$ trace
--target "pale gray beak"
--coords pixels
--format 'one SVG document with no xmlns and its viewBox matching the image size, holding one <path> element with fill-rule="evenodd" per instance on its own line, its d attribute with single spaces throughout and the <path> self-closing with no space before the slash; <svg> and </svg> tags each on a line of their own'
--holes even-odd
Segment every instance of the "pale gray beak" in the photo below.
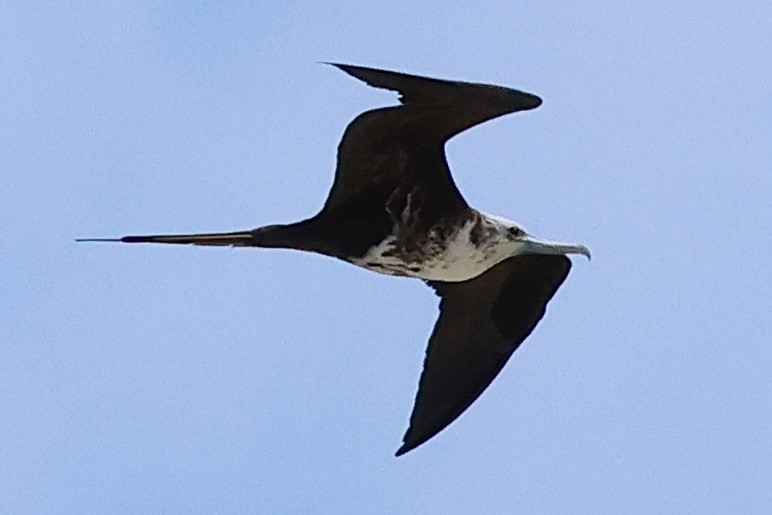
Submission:
<svg viewBox="0 0 772 515">
<path fill-rule="evenodd" d="M 523 251 L 524 254 L 568 255 L 569 254 L 580 254 L 585 256 L 591 261 L 591 252 L 586 246 L 579 244 L 570 244 L 537 239 L 530 236 L 524 236 L 521 240 L 525 245 Z"/>
</svg>

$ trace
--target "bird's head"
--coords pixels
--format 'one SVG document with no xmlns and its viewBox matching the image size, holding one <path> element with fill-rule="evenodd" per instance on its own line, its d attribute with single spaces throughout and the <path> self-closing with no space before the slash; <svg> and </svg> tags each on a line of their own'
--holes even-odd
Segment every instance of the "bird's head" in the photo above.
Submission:
<svg viewBox="0 0 772 515">
<path fill-rule="evenodd" d="M 556 255 L 579 254 L 583 255 L 591 260 L 591 252 L 586 246 L 579 244 L 570 244 L 539 239 L 533 236 L 521 225 L 516 222 L 500 216 L 486 214 L 485 216 L 496 229 L 503 238 L 515 244 L 518 249 L 518 254 L 533 254 Z"/>
</svg>

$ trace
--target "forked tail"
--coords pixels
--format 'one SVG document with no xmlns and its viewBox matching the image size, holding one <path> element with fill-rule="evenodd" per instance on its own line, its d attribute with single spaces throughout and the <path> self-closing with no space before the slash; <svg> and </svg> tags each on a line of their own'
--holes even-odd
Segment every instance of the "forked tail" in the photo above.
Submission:
<svg viewBox="0 0 772 515">
<path fill-rule="evenodd" d="M 309 220 L 286 225 L 271 225 L 249 230 L 233 232 L 153 235 L 131 235 L 118 238 L 83 238 L 74 240 L 78 242 L 111 242 L 134 243 L 152 243 L 209 246 L 257 247 L 272 248 L 288 248 L 312 251 L 322 251 L 314 232 L 309 226 Z"/>
<path fill-rule="evenodd" d="M 238 231 L 240 232 L 218 233 L 183 234 L 173 235 L 146 235 L 138 236 L 132 235 L 119 238 L 90 238 L 76 239 L 77 242 L 112 242 L 135 243 L 154 243 L 177 244 L 186 244 L 208 246 L 256 246 L 253 242 L 255 234 L 251 231 Z"/>
</svg>

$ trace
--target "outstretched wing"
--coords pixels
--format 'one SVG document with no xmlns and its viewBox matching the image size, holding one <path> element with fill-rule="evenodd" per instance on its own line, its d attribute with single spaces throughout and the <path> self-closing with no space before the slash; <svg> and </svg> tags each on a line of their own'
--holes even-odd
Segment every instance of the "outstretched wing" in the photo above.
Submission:
<svg viewBox="0 0 772 515">
<path fill-rule="evenodd" d="M 441 298 L 440 315 L 430 339 L 418 391 L 409 426 L 397 455 L 401 455 L 424 443 L 460 416 L 484 391 L 504 366 L 511 355 L 531 332 L 544 315 L 547 304 L 567 276 L 572 264 L 567 257 L 552 255 L 524 255 L 507 259 L 476 278 L 460 283 L 434 282 L 430 283 Z"/>
<path fill-rule="evenodd" d="M 427 219 L 452 213 L 467 207 L 451 176 L 444 153 L 444 143 L 456 134 L 483 122 L 508 113 L 535 108 L 541 104 L 541 99 L 534 95 L 498 86 L 443 80 L 357 66 L 329 63 L 374 87 L 398 91 L 402 105 L 372 110 L 361 114 L 349 124 L 339 146 L 335 180 L 322 212 L 360 203 L 384 205 L 392 202 L 407 204 L 406 196 L 413 195 L 413 206 L 419 205 Z"/>
</svg>

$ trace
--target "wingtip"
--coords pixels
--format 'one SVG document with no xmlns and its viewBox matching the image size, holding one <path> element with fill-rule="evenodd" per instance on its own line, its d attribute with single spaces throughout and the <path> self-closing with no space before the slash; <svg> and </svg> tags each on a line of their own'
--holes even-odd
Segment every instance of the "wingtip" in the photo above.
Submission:
<svg viewBox="0 0 772 515">
<path fill-rule="evenodd" d="M 518 106 L 518 110 L 531 110 L 540 107 L 543 103 L 543 99 L 537 95 L 520 90 L 509 89 L 507 90 L 514 105 Z"/>
<path fill-rule="evenodd" d="M 395 457 L 399 457 L 413 450 L 427 442 L 432 436 L 417 439 L 411 438 L 406 435 L 403 440 L 403 444 L 399 447 L 395 453 Z"/>
<path fill-rule="evenodd" d="M 395 453 L 395 457 L 399 457 L 405 454 L 414 448 L 413 446 L 408 446 L 408 445 L 403 443 L 403 444 Z"/>
</svg>

